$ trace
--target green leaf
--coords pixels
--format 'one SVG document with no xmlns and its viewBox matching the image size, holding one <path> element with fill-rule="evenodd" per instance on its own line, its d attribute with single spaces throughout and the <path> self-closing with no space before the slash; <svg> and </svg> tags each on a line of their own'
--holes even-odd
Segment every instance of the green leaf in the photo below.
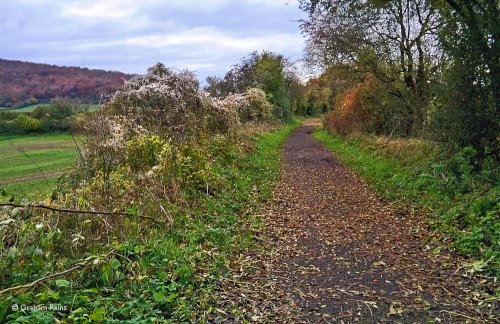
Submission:
<svg viewBox="0 0 500 324">
<path fill-rule="evenodd" d="M 164 292 L 160 291 L 158 291 L 153 293 L 153 298 L 155 302 L 160 303 L 164 302 L 165 300 L 165 296 Z"/>
<path fill-rule="evenodd" d="M 144 252 L 145 251 L 145 247 L 142 245 L 138 245 L 134 247 L 134 252 L 138 254 L 140 254 Z"/>
<path fill-rule="evenodd" d="M 174 293 L 173 293 L 168 296 L 168 300 L 169 302 L 173 302 L 178 296 L 178 294 Z"/>
<path fill-rule="evenodd" d="M 10 259 L 15 259 L 17 257 L 18 253 L 18 251 L 16 247 L 14 246 L 10 248 L 7 254 L 7 257 Z"/>
<path fill-rule="evenodd" d="M 69 287 L 70 283 L 68 280 L 60 279 L 59 279 L 55 281 L 56 286 L 61 288 L 68 287 Z"/>
<path fill-rule="evenodd" d="M 92 322 L 97 322 L 99 323 L 104 321 L 105 319 L 106 313 L 106 309 L 103 307 L 98 307 L 100 308 L 96 308 L 90 315 L 90 317 L 89 317 Z"/>
<path fill-rule="evenodd" d="M 119 268 L 121 264 L 117 259 L 113 259 L 110 263 L 110 267 L 115 270 Z"/>
</svg>

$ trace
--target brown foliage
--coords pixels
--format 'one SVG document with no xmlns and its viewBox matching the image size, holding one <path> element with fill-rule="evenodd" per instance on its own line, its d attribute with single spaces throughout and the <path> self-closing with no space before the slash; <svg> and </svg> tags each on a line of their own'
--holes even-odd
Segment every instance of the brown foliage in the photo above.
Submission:
<svg viewBox="0 0 500 324">
<path fill-rule="evenodd" d="M 128 79 L 132 76 L 119 72 L 110 72 L 102 70 L 90 70 L 86 68 L 74 67 L 64 67 L 52 65 L 40 64 L 25 62 L 4 60 L 0 59 L 0 101 L 0 105 L 15 106 L 22 103 L 30 98 L 34 98 L 39 101 L 48 101 L 54 98 L 59 97 L 77 98 L 89 102 L 97 102 L 102 95 L 107 95 L 112 93 L 120 88 L 124 80 Z"/>
<path fill-rule="evenodd" d="M 350 133 L 357 132 L 364 130 L 372 121 L 371 119 L 376 118 L 369 110 L 371 109 L 373 103 L 371 99 L 370 92 L 373 90 L 374 84 L 373 78 L 370 76 L 363 81 L 355 85 L 338 95 L 335 106 L 333 111 L 327 114 L 325 118 L 325 125 L 329 130 L 342 135 L 346 135 Z"/>
</svg>

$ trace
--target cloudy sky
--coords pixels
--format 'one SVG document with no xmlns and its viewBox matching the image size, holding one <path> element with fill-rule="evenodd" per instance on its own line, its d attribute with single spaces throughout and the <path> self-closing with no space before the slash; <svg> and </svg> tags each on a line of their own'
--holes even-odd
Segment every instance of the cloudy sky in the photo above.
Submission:
<svg viewBox="0 0 500 324">
<path fill-rule="evenodd" d="M 157 62 L 162 62 L 169 66 L 180 69 L 187 68 L 196 72 L 202 80 L 208 75 L 223 75 L 230 67 L 251 51 L 265 49 L 280 53 L 294 60 L 301 59 L 304 40 L 300 33 L 298 20 L 304 17 L 295 0 L 64 0 L 25 0 L 5 1 L 0 2 L 0 58 L 63 65 L 80 66 L 133 73 L 144 73 L 148 67 Z"/>
</svg>

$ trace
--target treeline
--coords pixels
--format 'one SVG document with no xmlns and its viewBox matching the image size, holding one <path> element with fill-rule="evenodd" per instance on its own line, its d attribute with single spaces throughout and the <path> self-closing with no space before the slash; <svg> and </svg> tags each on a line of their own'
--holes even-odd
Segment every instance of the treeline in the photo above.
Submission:
<svg viewBox="0 0 500 324">
<path fill-rule="evenodd" d="M 301 0 L 301 8 L 309 15 L 301 24 L 302 31 L 307 37 L 306 56 L 309 63 L 323 69 L 324 88 L 334 106 L 333 112 L 328 115 L 327 125 L 332 131 L 342 134 L 358 132 L 397 137 L 416 137 L 431 140 L 452 151 L 468 146 L 473 147 L 480 159 L 489 156 L 499 159 L 500 103 L 500 8 L 497 0 L 464 1 L 404 0 L 368 1 L 352 0 L 335 1 Z"/>
<path fill-rule="evenodd" d="M 328 79 L 324 76 L 313 78 L 305 82 L 300 78 L 300 74 L 295 64 L 279 54 L 267 51 L 260 52 L 253 52 L 236 64 L 222 77 L 210 76 L 206 80 L 205 90 L 215 97 L 222 97 L 245 91 L 249 88 L 256 87 L 263 90 L 273 107 L 274 116 L 283 121 L 289 121 L 292 115 L 307 116 L 316 116 L 332 110 L 331 90 L 328 86 Z"/>
<path fill-rule="evenodd" d="M 65 67 L 50 65 L 0 59 L 0 107 L 21 107 L 38 103 L 47 103 L 51 100 L 57 97 L 64 97 L 72 99 L 78 99 L 85 102 L 92 103 L 96 103 L 100 101 L 101 96 L 111 94 L 120 88 L 124 81 L 132 77 L 127 74 L 119 72 L 113 72 L 76 67 Z"/>
<path fill-rule="evenodd" d="M 73 101 L 59 98 L 51 101 L 49 104 L 40 106 L 36 108 L 31 112 L 0 111 L 0 135 L 9 135 L 33 133 L 62 132 L 68 131 L 72 129 L 77 121 L 77 117 L 92 110 L 92 106 L 79 103 L 78 101 Z"/>
</svg>

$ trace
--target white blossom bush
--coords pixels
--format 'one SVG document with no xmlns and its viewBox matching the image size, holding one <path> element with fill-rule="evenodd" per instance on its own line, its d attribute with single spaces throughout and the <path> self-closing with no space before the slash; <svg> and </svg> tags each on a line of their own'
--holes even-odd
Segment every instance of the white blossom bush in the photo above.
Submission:
<svg viewBox="0 0 500 324">
<path fill-rule="evenodd" d="M 263 90 L 256 88 L 250 88 L 244 93 L 231 95 L 223 99 L 220 104 L 230 110 L 237 111 L 240 123 L 269 121 L 273 119 L 272 111 L 273 107 L 271 103 L 267 99 L 265 92 Z"/>
<path fill-rule="evenodd" d="M 195 76 L 189 71 L 176 72 L 159 63 L 147 71 L 146 75 L 136 77 L 126 82 L 121 90 L 115 93 L 108 104 L 84 124 L 88 140 L 82 151 L 79 171 L 75 175 L 79 195 L 92 202 L 92 206 L 112 206 L 124 210 L 131 201 L 145 203 L 156 197 L 178 203 L 185 193 L 215 194 L 224 182 L 216 176 L 214 165 L 229 165 L 236 160 L 241 152 L 241 134 L 239 130 L 241 124 L 273 121 L 272 107 L 263 90 L 252 88 L 241 94 L 231 95 L 223 99 L 215 98 L 200 90 Z"/>
<path fill-rule="evenodd" d="M 99 112 L 92 118 L 88 119 L 83 128 L 84 132 L 87 136 L 86 142 L 84 146 L 80 151 L 81 154 L 79 163 L 81 168 L 85 171 L 87 177 L 92 177 L 96 172 L 101 171 L 107 174 L 113 169 L 120 165 L 124 159 L 128 140 L 136 136 L 144 136 L 148 133 L 146 129 L 140 125 L 135 123 L 133 119 L 125 115 L 109 115 Z"/>
<path fill-rule="evenodd" d="M 135 123 L 143 126 L 147 129 L 155 132 L 176 142 L 192 141 L 207 133 L 225 133 L 238 124 L 236 116 L 223 107 L 218 105 L 205 94 L 199 90 L 199 83 L 192 72 L 186 71 L 176 72 L 167 68 L 163 64 L 159 63 L 149 69 L 146 75 L 135 77 L 125 83 L 122 89 L 116 92 L 107 106 L 111 114 L 128 116 L 133 118 Z"/>
</svg>

